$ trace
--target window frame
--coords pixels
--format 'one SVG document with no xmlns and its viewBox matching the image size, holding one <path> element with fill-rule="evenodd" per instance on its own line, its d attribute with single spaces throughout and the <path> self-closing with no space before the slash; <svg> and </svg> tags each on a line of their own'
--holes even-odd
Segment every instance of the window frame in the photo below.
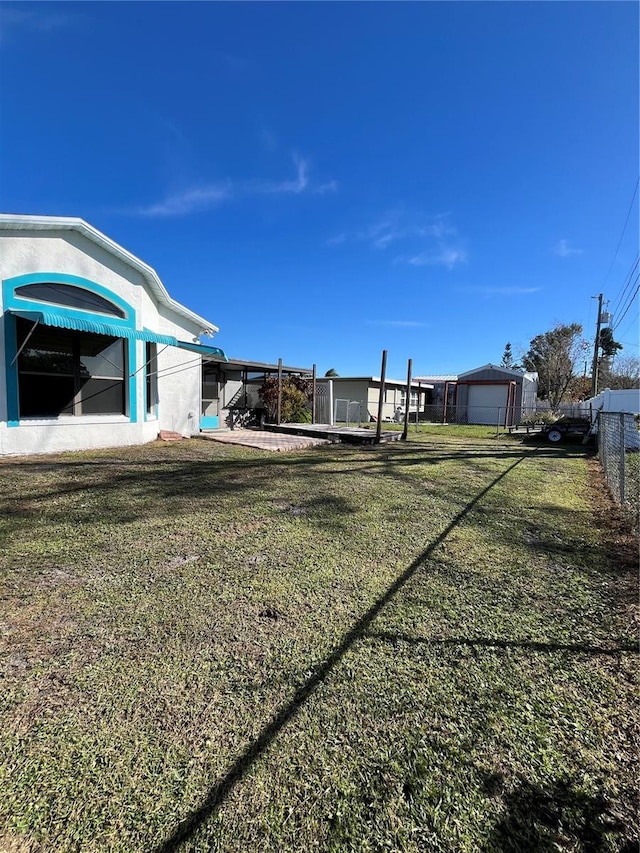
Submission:
<svg viewBox="0 0 640 853">
<path fill-rule="evenodd" d="M 64 417 L 101 417 L 126 416 L 128 405 L 128 349 L 126 339 L 54 327 L 47 327 L 50 334 L 66 337 L 70 344 L 71 372 L 61 372 L 25 369 L 21 362 L 29 349 L 38 349 L 37 346 L 26 347 L 16 360 L 16 370 L 18 389 L 18 416 L 20 420 L 40 420 Z M 21 393 L 25 387 L 21 380 L 23 376 L 53 377 L 71 379 L 73 383 L 73 395 L 70 402 L 71 411 L 66 411 L 66 406 L 57 413 L 23 413 L 23 404 Z M 112 342 L 119 342 L 121 350 L 122 367 L 121 376 L 109 376 L 94 372 L 87 375 L 82 372 L 82 338 L 103 338 Z M 93 395 L 83 400 L 83 389 L 89 380 L 111 381 L 113 386 L 120 384 L 120 411 L 84 411 L 84 406 Z M 21 335 L 18 324 L 29 322 L 15 317 L 16 342 L 19 342 Z M 37 331 L 29 339 L 30 344 L 38 342 Z M 25 328 L 25 334 L 29 335 L 30 330 Z"/>
</svg>

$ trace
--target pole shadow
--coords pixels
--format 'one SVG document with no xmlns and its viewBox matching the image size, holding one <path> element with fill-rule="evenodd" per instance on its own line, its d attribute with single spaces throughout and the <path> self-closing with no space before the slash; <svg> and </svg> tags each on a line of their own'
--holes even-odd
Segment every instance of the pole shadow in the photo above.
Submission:
<svg viewBox="0 0 640 853">
<path fill-rule="evenodd" d="M 330 655 L 322 662 L 311 676 L 298 688 L 291 701 L 279 711 L 269 723 L 265 725 L 259 735 L 234 762 L 225 774 L 213 785 L 201 806 L 193 811 L 175 828 L 168 838 L 153 849 L 152 853 L 172 853 L 191 837 L 225 801 L 230 793 L 243 778 L 251 767 L 267 749 L 284 727 L 294 718 L 301 707 L 341 661 L 357 640 L 361 638 L 381 611 L 401 590 L 436 549 L 490 491 L 527 458 L 531 458 L 532 452 L 526 452 L 522 455 L 473 498 L 429 545 L 387 589 L 357 621 Z"/>
</svg>

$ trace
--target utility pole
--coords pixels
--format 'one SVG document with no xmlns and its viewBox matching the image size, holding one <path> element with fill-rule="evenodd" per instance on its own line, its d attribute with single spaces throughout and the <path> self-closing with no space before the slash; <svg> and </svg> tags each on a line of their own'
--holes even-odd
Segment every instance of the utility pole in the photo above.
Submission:
<svg viewBox="0 0 640 853">
<path fill-rule="evenodd" d="M 599 352 L 599 340 L 602 318 L 602 312 L 603 294 L 601 293 L 596 297 L 591 298 L 598 298 L 598 309 L 596 331 L 592 369 L 592 379 L 591 396 L 593 397 L 597 395 L 598 386 Z"/>
</svg>

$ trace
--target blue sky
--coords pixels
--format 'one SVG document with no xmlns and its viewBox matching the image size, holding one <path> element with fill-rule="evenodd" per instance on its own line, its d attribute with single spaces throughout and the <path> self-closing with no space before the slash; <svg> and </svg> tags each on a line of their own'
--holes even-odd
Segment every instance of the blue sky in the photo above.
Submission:
<svg viewBox="0 0 640 853">
<path fill-rule="evenodd" d="M 638 296 L 628 304 L 637 286 L 638 195 L 632 200 L 638 177 L 638 4 L 629 2 L 221 3 L 143 3 L 4 3 L 0 8 L 0 207 L 3 212 L 81 216 L 156 269 L 172 296 L 221 327 L 215 340 L 230 356 L 336 370 L 342 375 L 379 374 L 381 349 L 389 350 L 388 375 L 403 377 L 410 356 L 416 374 L 459 372 L 500 359 L 507 340 L 517 351 L 556 322 L 581 322 L 592 337 L 599 291 L 609 300 L 625 354 L 638 355 Z"/>
</svg>

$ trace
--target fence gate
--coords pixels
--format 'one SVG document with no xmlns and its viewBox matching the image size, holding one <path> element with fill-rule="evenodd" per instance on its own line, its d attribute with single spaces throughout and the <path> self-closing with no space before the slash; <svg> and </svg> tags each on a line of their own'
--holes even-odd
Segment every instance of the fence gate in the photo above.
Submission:
<svg viewBox="0 0 640 853">
<path fill-rule="evenodd" d="M 333 422 L 331 417 L 332 411 L 332 404 L 331 383 L 327 381 L 316 380 L 315 411 L 315 422 L 321 424 L 330 424 Z"/>
</svg>

